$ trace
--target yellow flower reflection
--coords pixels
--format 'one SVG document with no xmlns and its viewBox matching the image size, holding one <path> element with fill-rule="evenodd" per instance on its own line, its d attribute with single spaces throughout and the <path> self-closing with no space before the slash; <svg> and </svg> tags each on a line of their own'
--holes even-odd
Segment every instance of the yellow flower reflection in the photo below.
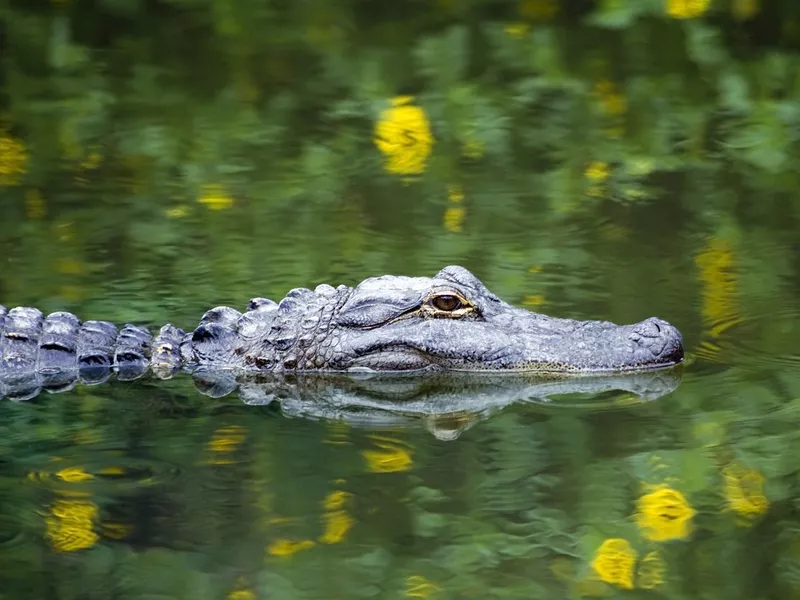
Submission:
<svg viewBox="0 0 800 600">
<path fill-rule="evenodd" d="M 695 259 L 695 263 L 699 271 L 698 275 L 703 285 L 702 290 L 702 315 L 708 329 L 707 334 L 713 338 L 718 338 L 728 329 L 741 321 L 737 304 L 738 286 L 735 259 L 732 246 L 723 238 L 713 237 Z"/>
<path fill-rule="evenodd" d="M 763 492 L 764 477 L 760 472 L 747 469 L 739 464 L 733 463 L 723 469 L 724 483 L 724 492 L 729 508 L 743 519 L 743 524 L 748 524 L 767 511 L 769 507 L 769 502 Z"/>
<path fill-rule="evenodd" d="M 27 171 L 28 154 L 24 144 L 0 128 L 0 186 L 11 186 L 18 185 L 21 180 L 21 176 Z"/>
<path fill-rule="evenodd" d="M 177 205 L 165 210 L 165 215 L 169 218 L 174 219 L 178 219 L 186 217 L 189 213 L 189 209 L 186 205 L 180 204 L 182 205 Z"/>
<path fill-rule="evenodd" d="M 654 589 L 661 586 L 665 582 L 666 568 L 666 564 L 658 551 L 652 551 L 645 555 L 638 566 L 636 581 L 637 587 L 644 589 Z"/>
<path fill-rule="evenodd" d="M 692 532 L 692 519 L 696 513 L 691 507 L 681 492 L 664 485 L 656 488 L 651 492 L 641 497 L 638 503 L 638 511 L 635 516 L 637 523 L 645 536 L 654 541 L 664 541 L 685 538 Z"/>
<path fill-rule="evenodd" d="M 737 305 L 738 282 L 734 265 L 733 253 L 723 240 L 715 239 L 696 257 L 695 262 L 699 269 L 699 277 L 703 283 L 702 292 L 702 313 L 705 323 L 706 339 L 702 340 L 696 349 L 697 356 L 712 362 L 719 362 L 723 360 L 718 355 L 722 352 L 722 348 L 715 340 L 720 337 L 730 328 L 742 321 Z"/>
<path fill-rule="evenodd" d="M 97 472 L 101 475 L 114 477 L 117 476 L 125 476 L 126 472 L 125 468 L 120 466 L 109 466 L 101 469 Z"/>
<path fill-rule="evenodd" d="M 708 9 L 710 4 L 710 0 L 666 0 L 666 13 L 671 17 L 677 19 L 690 19 L 702 16 Z"/>
<path fill-rule="evenodd" d="M 600 183 L 608 179 L 610 175 L 610 169 L 608 163 L 600 161 L 594 161 L 587 166 L 584 173 L 586 178 L 591 182 L 596 183 Z"/>
<path fill-rule="evenodd" d="M 419 106 L 411 104 L 413 97 L 401 96 L 393 99 L 391 107 L 384 110 L 376 124 L 374 142 L 378 148 L 386 157 L 385 168 L 387 172 L 399 175 L 421 174 L 426 168 L 426 162 L 431 152 L 433 141 L 430 125 L 425 111 Z"/>
<path fill-rule="evenodd" d="M 443 217 L 443 225 L 446 231 L 453 233 L 460 233 L 463 229 L 463 223 L 467 212 L 463 206 L 450 206 L 445 209 Z"/>
<path fill-rule="evenodd" d="M 596 552 L 591 565 L 602 581 L 626 589 L 634 589 L 633 577 L 637 554 L 628 541 L 621 538 L 611 538 L 605 540 Z"/>
<path fill-rule="evenodd" d="M 424 599 L 429 597 L 438 592 L 440 588 L 421 575 L 412 575 L 407 578 L 405 596 L 413 598 L 420 598 Z"/>
<path fill-rule="evenodd" d="M 355 522 L 345 509 L 349 501 L 351 494 L 338 490 L 327 495 L 323 502 L 323 506 L 325 510 L 323 515 L 324 527 L 324 533 L 319 537 L 318 542 L 325 544 L 335 544 L 342 541 L 353 526 Z"/>
<path fill-rule="evenodd" d="M 50 539 L 52 547 L 57 551 L 64 552 L 70 552 L 89 548 L 95 544 L 99 538 L 94 531 L 94 523 L 98 514 L 97 506 L 92 502 L 84 500 L 65 500 L 61 499 L 54 503 L 46 520 L 47 528 L 47 535 Z"/>
<path fill-rule="evenodd" d="M 347 534 L 354 525 L 354 521 L 344 510 L 325 513 L 323 517 L 325 525 L 325 530 L 318 540 L 321 544 L 337 544 L 344 540 Z"/>
<path fill-rule="evenodd" d="M 231 425 L 216 430 L 208 444 L 208 448 L 212 454 L 208 461 L 209 464 L 218 465 L 233 464 L 235 461 L 232 455 L 241 445 L 246 439 L 247 430 L 239 425 Z"/>
<path fill-rule="evenodd" d="M 282 538 L 277 540 L 276 540 L 267 547 L 267 552 L 272 555 L 278 557 L 289 557 L 301 551 L 311 548 L 316 544 L 310 540 L 293 541 L 288 539 Z"/>
<path fill-rule="evenodd" d="M 246 438 L 246 431 L 242 426 L 232 425 L 218 429 L 214 434 L 209 444 L 210 449 L 215 452 L 233 452 Z"/>
<path fill-rule="evenodd" d="M 627 112 L 628 105 L 627 100 L 612 81 L 604 79 L 595 83 L 593 92 L 595 97 L 599 102 L 603 113 L 610 117 L 620 116 Z"/>
<path fill-rule="evenodd" d="M 458 184 L 451 184 L 447 186 L 448 194 L 448 198 L 450 202 L 457 203 L 463 202 L 464 198 L 464 192 L 462 187 Z"/>
<path fill-rule="evenodd" d="M 458 233 L 462 231 L 464 221 L 466 214 L 466 210 L 462 204 L 464 200 L 464 192 L 462 187 L 458 184 L 450 184 L 448 187 L 448 195 L 449 205 L 445 210 L 443 218 L 443 224 L 445 229 L 452 233 Z"/>
<path fill-rule="evenodd" d="M 584 175 L 588 182 L 588 186 L 586 191 L 589 196 L 594 197 L 604 197 L 606 188 L 604 184 L 611 174 L 611 170 L 607 162 L 599 161 L 594 161 L 587 166 L 584 172 Z"/>
<path fill-rule="evenodd" d="M 56 261 L 56 268 L 59 273 L 70 275 L 81 275 L 84 271 L 84 266 L 80 261 L 73 258 L 61 258 Z"/>
<path fill-rule="evenodd" d="M 223 186 L 216 184 L 209 184 L 203 186 L 197 201 L 202 204 L 213 210 L 224 210 L 232 207 L 234 203 L 233 199 L 228 193 Z"/>
<path fill-rule="evenodd" d="M 72 483 L 78 483 L 94 479 L 93 475 L 87 472 L 81 467 L 71 467 L 60 470 L 56 474 L 56 476 L 64 481 Z"/>
<path fill-rule="evenodd" d="M 526 23 L 512 23 L 505 26 L 504 30 L 506 34 L 510 37 L 520 39 L 526 37 L 530 31 L 530 26 Z"/>
<path fill-rule="evenodd" d="M 529 294 L 524 297 L 522 302 L 523 306 L 533 309 L 541 307 L 545 302 L 545 297 L 540 294 Z"/>
<path fill-rule="evenodd" d="M 485 145 L 482 141 L 470 136 L 466 136 L 462 142 L 462 155 L 471 159 L 478 159 L 484 156 L 486 150 Z"/>
<path fill-rule="evenodd" d="M 362 455 L 366 460 L 368 470 L 374 473 L 384 473 L 405 471 L 411 468 L 413 461 L 410 453 L 408 449 L 402 447 L 400 442 L 395 440 L 380 438 L 374 436 L 378 450 L 363 450 Z"/>
</svg>

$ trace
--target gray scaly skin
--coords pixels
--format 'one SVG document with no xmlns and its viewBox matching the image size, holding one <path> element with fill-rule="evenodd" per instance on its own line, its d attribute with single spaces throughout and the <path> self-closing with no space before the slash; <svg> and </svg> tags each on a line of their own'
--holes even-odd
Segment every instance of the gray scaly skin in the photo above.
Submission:
<svg viewBox="0 0 800 600">
<path fill-rule="evenodd" d="M 8 311 L 0 305 L 0 394 L 22 400 L 36 395 L 42 388 L 54 390 L 72 387 L 78 381 L 92 384 L 106 379 L 113 369 L 122 380 L 138 378 L 150 369 L 157 377 L 168 378 L 181 368 L 192 370 L 202 367 L 275 375 L 308 371 L 367 372 L 432 370 L 437 371 L 519 371 L 553 374 L 591 374 L 625 372 L 672 366 L 683 361 L 682 335 L 668 322 L 653 317 L 636 324 L 619 326 L 605 321 L 581 321 L 550 317 L 508 305 L 487 289 L 471 272 L 451 265 L 432 278 L 387 276 L 366 279 L 356 287 L 320 285 L 313 291 L 302 288 L 291 290 L 279 304 L 263 298 L 252 299 L 245 314 L 226 306 L 209 310 L 190 334 L 169 324 L 162 327 L 154 339 L 146 328 L 126 324 L 121 330 L 105 321 L 81 321 L 70 313 L 58 312 L 45 316 L 35 308 L 19 307 Z"/>
</svg>

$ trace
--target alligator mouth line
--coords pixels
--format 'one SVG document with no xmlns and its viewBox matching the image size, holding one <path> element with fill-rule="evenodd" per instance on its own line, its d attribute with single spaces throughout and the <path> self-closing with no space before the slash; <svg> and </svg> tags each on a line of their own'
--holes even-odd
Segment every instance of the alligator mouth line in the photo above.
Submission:
<svg viewBox="0 0 800 600">
<path fill-rule="evenodd" d="M 398 342 L 393 344 L 386 344 L 360 357 L 367 360 L 389 355 L 396 359 L 400 355 L 407 357 L 420 366 L 409 368 L 373 368 L 367 365 L 359 365 L 349 368 L 348 372 L 422 373 L 432 371 L 440 372 L 449 371 L 465 373 L 510 374 L 539 374 L 547 376 L 568 376 L 575 377 L 597 375 L 609 375 L 642 371 L 667 370 L 683 363 L 683 353 L 679 351 L 679 357 L 667 360 L 656 360 L 615 366 L 592 366 L 582 367 L 563 362 L 522 362 L 512 365 L 494 366 L 490 364 L 482 365 L 479 361 L 467 364 Z M 308 372 L 325 372 L 324 368 Z"/>
<path fill-rule="evenodd" d="M 506 367 L 498 368 L 484 367 L 469 368 L 458 366 L 450 366 L 442 367 L 443 370 L 450 370 L 460 372 L 483 372 L 500 374 L 507 373 L 513 374 L 528 373 L 540 373 L 544 375 L 559 375 L 568 376 L 597 375 L 623 373 L 642 371 L 653 371 L 672 368 L 682 363 L 682 361 L 673 361 L 671 362 L 662 362 L 644 363 L 614 367 L 578 367 L 566 364 L 560 364 L 540 363 L 533 366 Z"/>
</svg>

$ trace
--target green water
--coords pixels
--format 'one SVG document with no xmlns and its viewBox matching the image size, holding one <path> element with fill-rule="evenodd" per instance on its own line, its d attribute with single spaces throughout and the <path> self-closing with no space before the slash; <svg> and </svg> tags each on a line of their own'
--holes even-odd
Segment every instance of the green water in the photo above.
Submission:
<svg viewBox="0 0 800 600">
<path fill-rule="evenodd" d="M 0 303 L 75 312 L 84 318 L 191 327 L 206 309 L 223 303 L 240 308 L 254 295 L 280 299 L 290 288 L 345 283 L 380 274 L 431 275 L 447 264 L 463 264 L 507 301 L 553 315 L 630 322 L 658 315 L 682 329 L 689 360 L 675 392 L 646 403 L 622 391 L 546 403 L 514 402 L 486 416 L 450 415 L 441 424 L 421 419 L 379 425 L 285 415 L 277 405 L 247 406 L 234 395 L 213 399 L 196 392 L 190 380 L 116 382 L 0 406 L 0 598 L 262 599 L 359 598 L 791 598 L 800 594 L 800 433 L 800 8 L 795 1 L 413 1 L 393 3 L 243 0 L 117 0 L 40 2 L 0 1 Z M 462 432 L 456 436 L 436 435 L 439 426 Z"/>
</svg>

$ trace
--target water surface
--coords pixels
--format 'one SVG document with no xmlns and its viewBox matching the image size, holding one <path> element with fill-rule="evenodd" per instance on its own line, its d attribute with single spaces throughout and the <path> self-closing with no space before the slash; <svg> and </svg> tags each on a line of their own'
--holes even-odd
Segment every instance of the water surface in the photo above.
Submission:
<svg viewBox="0 0 800 600">
<path fill-rule="evenodd" d="M 674 391 L 646 400 L 625 390 L 506 398 L 489 410 L 375 419 L 316 413 L 306 405 L 246 404 L 235 394 L 213 399 L 198 392 L 189 377 L 104 384 L 0 406 L 0 583 L 8 598 L 465 598 L 548 597 L 788 598 L 800 593 L 800 527 L 797 516 L 800 409 L 800 146 L 798 11 L 793 2 L 547 2 L 411 2 L 377 7 L 359 3 L 284 5 L 256 0 L 141 3 L 119 0 L 90 7 L 78 2 L 0 2 L 3 32 L 0 110 L 0 302 L 74 311 L 83 318 L 190 327 L 213 305 L 244 307 L 251 296 L 282 297 L 290 288 L 345 283 L 384 273 L 430 276 L 447 264 L 462 264 L 509 302 L 553 315 L 630 322 L 659 315 L 683 331 L 689 360 Z M 464 407 L 479 395 L 461 390 Z"/>
</svg>

